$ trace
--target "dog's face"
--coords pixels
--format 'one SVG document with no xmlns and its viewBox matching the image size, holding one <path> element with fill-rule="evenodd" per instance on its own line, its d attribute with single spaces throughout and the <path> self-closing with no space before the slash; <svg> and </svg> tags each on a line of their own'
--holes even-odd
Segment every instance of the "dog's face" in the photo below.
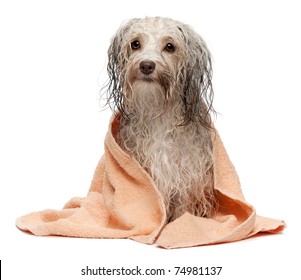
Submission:
<svg viewBox="0 0 301 280">
<path fill-rule="evenodd" d="M 109 57 L 108 70 L 110 79 L 108 87 L 109 99 L 113 100 L 115 105 L 121 112 L 125 112 L 124 104 L 126 100 L 145 98 L 142 94 L 148 91 L 157 92 L 159 98 L 165 101 L 172 96 L 176 96 L 181 99 L 185 108 L 185 113 L 183 116 L 183 122 L 188 122 L 200 117 L 200 114 L 205 121 L 212 104 L 211 71 L 211 61 L 209 52 L 203 40 L 191 28 L 177 21 L 158 17 L 154 18 L 132 19 L 121 27 L 117 32 L 113 38 L 108 53 Z M 204 104 L 207 109 L 201 113 L 202 108 L 204 109 Z"/>
<path fill-rule="evenodd" d="M 158 20 L 151 20 L 147 20 L 139 21 L 135 24 L 131 25 L 123 40 L 120 53 L 124 54 L 123 55 L 120 66 L 120 75 L 124 77 L 124 92 L 127 98 L 135 98 L 134 94 L 139 94 L 139 90 L 134 89 L 144 87 L 149 89 L 153 87 L 161 88 L 163 94 L 167 97 L 174 91 L 176 86 L 180 84 L 175 81 L 179 80 L 179 71 L 187 59 L 181 31 L 175 26 L 173 22 Z"/>
</svg>

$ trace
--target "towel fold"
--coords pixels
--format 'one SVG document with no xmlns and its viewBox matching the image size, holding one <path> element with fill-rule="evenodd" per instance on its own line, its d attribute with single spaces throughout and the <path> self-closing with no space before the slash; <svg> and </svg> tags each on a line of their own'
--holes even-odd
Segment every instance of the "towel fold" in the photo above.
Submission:
<svg viewBox="0 0 301 280">
<path fill-rule="evenodd" d="M 140 166 L 138 162 L 123 151 L 116 142 L 114 136 L 119 116 L 112 118 L 105 140 L 105 151 L 98 164 L 87 196 L 83 198 L 73 198 L 66 204 L 62 210 L 45 210 L 28 214 L 17 219 L 16 224 L 19 229 L 30 232 L 35 235 L 54 235 L 74 237 L 99 238 L 129 238 L 147 244 L 156 244 L 164 248 L 179 248 L 236 241 L 250 237 L 260 232 L 277 233 L 282 231 L 285 226 L 284 221 L 258 216 L 252 206 L 246 202 L 241 190 L 238 176 L 229 158 L 218 133 L 214 134 L 213 139 L 215 192 L 218 200 L 219 207 L 215 215 L 211 218 L 203 218 L 187 213 L 170 223 L 166 225 L 166 217 L 164 204 L 161 196 L 149 174 Z"/>
</svg>

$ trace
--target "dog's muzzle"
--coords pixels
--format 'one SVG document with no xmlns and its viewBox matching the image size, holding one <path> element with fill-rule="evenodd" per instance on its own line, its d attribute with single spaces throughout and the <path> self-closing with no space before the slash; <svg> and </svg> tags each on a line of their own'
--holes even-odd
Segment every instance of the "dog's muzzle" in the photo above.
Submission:
<svg viewBox="0 0 301 280">
<path fill-rule="evenodd" d="M 144 60 L 140 62 L 139 68 L 141 72 L 142 73 L 146 75 L 149 75 L 153 73 L 155 69 L 156 65 L 152 60 Z"/>
</svg>

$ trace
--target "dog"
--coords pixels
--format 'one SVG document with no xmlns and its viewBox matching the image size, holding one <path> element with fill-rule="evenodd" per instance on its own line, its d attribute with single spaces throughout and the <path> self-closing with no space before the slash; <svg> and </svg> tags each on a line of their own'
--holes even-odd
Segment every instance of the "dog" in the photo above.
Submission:
<svg viewBox="0 0 301 280">
<path fill-rule="evenodd" d="M 187 212 L 200 217 L 211 217 L 215 213 L 217 206 L 214 189 L 212 136 L 214 132 L 212 117 L 215 112 L 213 105 L 212 68 L 211 55 L 204 40 L 189 26 L 180 22 L 168 18 L 154 17 L 132 19 L 122 24 L 113 37 L 108 50 L 108 62 L 107 69 L 109 78 L 105 88 L 107 103 L 118 115 L 119 121 L 115 136 L 116 141 L 125 152 L 136 159 L 145 171 L 150 175 L 162 196 L 165 205 L 167 221 L 171 222 Z"/>
</svg>

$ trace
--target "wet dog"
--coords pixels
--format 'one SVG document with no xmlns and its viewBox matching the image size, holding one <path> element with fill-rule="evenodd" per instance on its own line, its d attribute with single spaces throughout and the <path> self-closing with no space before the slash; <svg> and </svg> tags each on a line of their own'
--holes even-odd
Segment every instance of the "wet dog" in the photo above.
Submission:
<svg viewBox="0 0 301 280">
<path fill-rule="evenodd" d="M 108 52 L 108 67 L 109 81 L 105 88 L 107 95 L 108 102 L 119 115 L 119 122 L 115 137 L 117 142 L 125 152 L 134 157 L 149 174 L 162 195 L 166 208 L 168 221 L 172 221 L 186 212 L 203 217 L 211 217 L 214 213 L 217 206 L 215 201 L 214 193 L 212 137 L 213 130 L 212 119 L 213 108 L 212 69 L 211 56 L 205 43 L 201 37 L 187 25 L 171 19 L 157 17 L 134 18 L 122 25 L 112 39 Z"/>
</svg>

